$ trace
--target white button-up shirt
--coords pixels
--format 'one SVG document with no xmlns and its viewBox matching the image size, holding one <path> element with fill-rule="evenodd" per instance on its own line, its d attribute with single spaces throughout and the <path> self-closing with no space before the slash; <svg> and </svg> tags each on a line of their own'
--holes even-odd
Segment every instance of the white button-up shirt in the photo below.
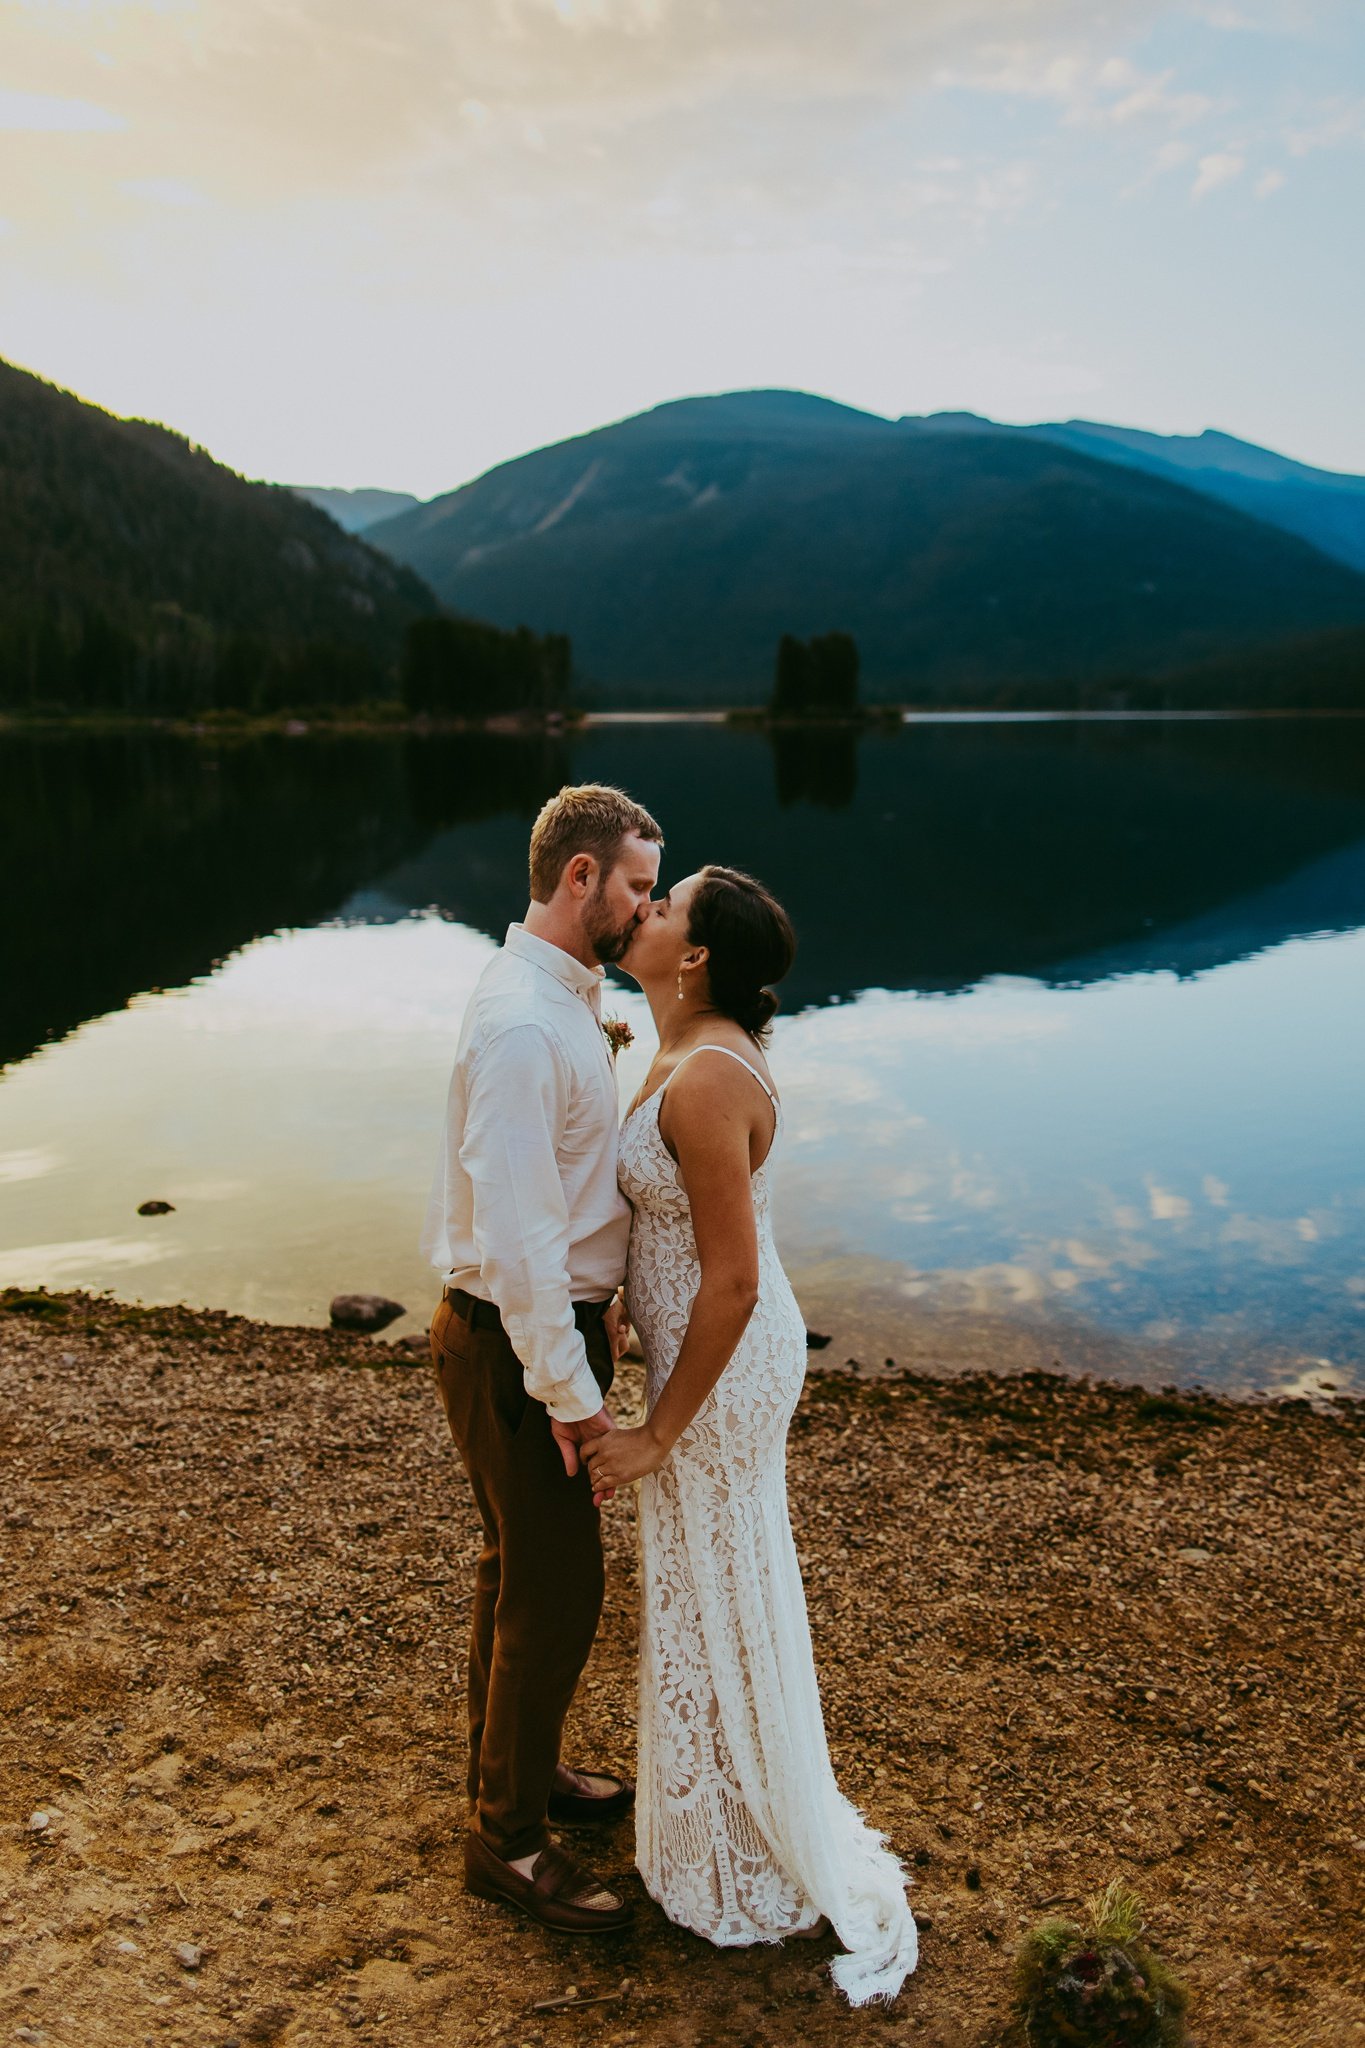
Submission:
<svg viewBox="0 0 1365 2048">
<path fill-rule="evenodd" d="M 512 924 L 503 947 L 484 970 L 465 1012 L 449 1093 L 443 1146 L 435 1177 L 421 1246 L 450 1284 L 495 1304 L 524 1372 L 527 1391 L 561 1421 L 584 1420 L 604 1405 L 571 1309 L 574 1301 L 607 1299 L 623 1280 L 631 1212 L 617 1185 L 618 1100 L 613 1060 L 600 1022 L 601 969 L 586 968 L 561 949 Z"/>
</svg>

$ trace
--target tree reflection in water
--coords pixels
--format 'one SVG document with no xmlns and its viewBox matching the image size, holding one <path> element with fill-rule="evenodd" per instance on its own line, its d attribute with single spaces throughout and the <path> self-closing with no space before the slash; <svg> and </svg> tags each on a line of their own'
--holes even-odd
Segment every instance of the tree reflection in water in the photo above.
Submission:
<svg viewBox="0 0 1365 2048">
<path fill-rule="evenodd" d="M 806 725 L 775 726 L 770 733 L 773 756 L 776 800 L 781 809 L 802 801 L 833 809 L 845 808 L 855 800 L 858 783 L 858 730 L 848 725 Z"/>
<path fill-rule="evenodd" d="M 667 832 L 663 881 L 715 859 L 757 872 L 789 905 L 802 945 L 783 1008 L 843 998 L 868 987 L 951 990 L 1000 974 L 1076 983 L 1163 965 L 1181 972 L 1245 955 L 1300 932 L 1365 925 L 1365 721 L 1317 719 L 1209 723 L 919 726 L 903 730 L 795 729 L 773 735 L 705 726 L 592 728 L 562 737 L 361 735 L 192 740 L 161 733 L 0 734 L 7 970 L 0 978 L 0 1060 L 10 1061 L 148 988 L 182 985 L 260 934 L 324 921 L 389 919 L 430 909 L 497 937 L 526 904 L 526 829 L 541 801 L 567 780 L 617 781 L 657 813 Z"/>
<path fill-rule="evenodd" d="M 9 971 L 0 977 L 0 1063 L 7 1063 L 147 989 L 180 985 L 211 970 L 224 955 L 266 932 L 329 921 L 367 883 L 417 851 L 444 828 L 512 813 L 526 820 L 571 773 L 563 742 L 478 733 L 425 741 L 410 735 L 191 740 L 156 731 L 74 734 L 13 734 L 0 738 L 0 815 L 5 819 L 5 934 Z M 515 915 L 524 879 L 507 877 Z"/>
</svg>

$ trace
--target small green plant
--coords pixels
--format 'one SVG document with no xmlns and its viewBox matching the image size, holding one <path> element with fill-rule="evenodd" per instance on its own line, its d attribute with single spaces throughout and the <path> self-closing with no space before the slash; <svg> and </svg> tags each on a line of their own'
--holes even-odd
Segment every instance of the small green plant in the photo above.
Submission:
<svg viewBox="0 0 1365 2048">
<path fill-rule="evenodd" d="M 1185 2048 L 1187 1994 L 1182 1984 L 1142 1940 L 1142 1902 L 1123 1880 L 1115 1877 L 1101 1893 L 1086 1902 L 1078 1919 L 1059 1917 L 1044 1921 L 1023 1938 L 1015 1963 L 1015 2003 L 1020 2035 L 1029 2048 Z"/>
</svg>

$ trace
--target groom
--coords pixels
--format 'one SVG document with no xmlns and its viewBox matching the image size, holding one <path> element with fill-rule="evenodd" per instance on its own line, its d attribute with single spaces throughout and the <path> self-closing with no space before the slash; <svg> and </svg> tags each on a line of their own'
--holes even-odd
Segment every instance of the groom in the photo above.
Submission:
<svg viewBox="0 0 1365 2048">
<path fill-rule="evenodd" d="M 451 1432 L 468 1473 L 484 1534 L 473 1594 L 468 1675 L 470 1823 L 465 1845 L 466 1886 L 564 1932 L 613 1932 L 629 1924 L 630 1907 L 550 1840 L 547 1823 L 609 1820 L 627 1810 L 634 1794 L 623 1780 L 566 1770 L 558 1761 L 563 1723 L 599 1624 L 604 1580 L 599 1516 L 578 1447 L 615 1426 L 604 1405 L 622 1332 L 616 1294 L 625 1266 L 630 1211 L 617 1186 L 618 1094 L 599 1007 L 603 965 L 622 956 L 657 884 L 662 836 L 655 819 L 617 789 L 592 785 L 564 788 L 540 811 L 530 839 L 530 907 L 478 981 L 463 1020 L 423 1247 L 447 1278 L 430 1333 L 439 1384 Z"/>
</svg>

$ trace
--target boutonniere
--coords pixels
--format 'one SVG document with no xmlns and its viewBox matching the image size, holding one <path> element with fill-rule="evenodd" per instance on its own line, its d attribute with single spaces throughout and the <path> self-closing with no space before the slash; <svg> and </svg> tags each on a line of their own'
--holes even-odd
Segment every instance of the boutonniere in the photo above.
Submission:
<svg viewBox="0 0 1365 2048">
<path fill-rule="evenodd" d="M 634 1034 L 628 1023 L 623 1019 L 614 1016 L 603 1019 L 602 1029 L 614 1060 L 621 1051 L 628 1049 L 633 1042 Z"/>
</svg>

